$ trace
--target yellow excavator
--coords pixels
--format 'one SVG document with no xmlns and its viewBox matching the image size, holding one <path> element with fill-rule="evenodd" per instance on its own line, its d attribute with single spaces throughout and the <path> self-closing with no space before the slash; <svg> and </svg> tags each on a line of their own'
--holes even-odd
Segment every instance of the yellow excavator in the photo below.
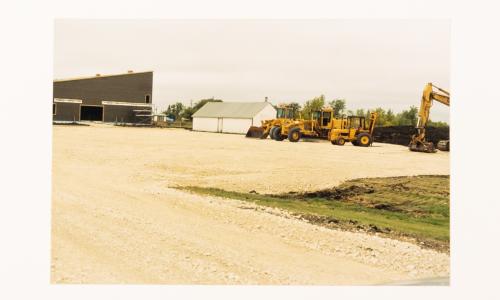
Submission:
<svg viewBox="0 0 500 300">
<path fill-rule="evenodd" d="M 416 128 L 416 133 L 412 135 L 409 147 L 411 151 L 434 153 L 437 151 L 433 143 L 425 140 L 426 126 L 429 119 L 430 109 L 433 103 L 433 99 L 447 106 L 450 106 L 450 93 L 428 82 L 424 88 L 420 107 L 418 115 L 418 119 Z M 437 148 L 442 151 L 449 151 L 449 140 L 438 141 Z"/>
</svg>

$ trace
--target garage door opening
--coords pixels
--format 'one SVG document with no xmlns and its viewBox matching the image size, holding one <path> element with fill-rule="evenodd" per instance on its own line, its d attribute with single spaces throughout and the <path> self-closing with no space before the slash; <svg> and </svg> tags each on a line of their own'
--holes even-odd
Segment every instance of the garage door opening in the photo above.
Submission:
<svg viewBox="0 0 500 300">
<path fill-rule="evenodd" d="M 83 106 L 82 104 L 80 114 L 80 120 L 85 121 L 103 121 L 103 107 L 95 106 Z"/>
</svg>

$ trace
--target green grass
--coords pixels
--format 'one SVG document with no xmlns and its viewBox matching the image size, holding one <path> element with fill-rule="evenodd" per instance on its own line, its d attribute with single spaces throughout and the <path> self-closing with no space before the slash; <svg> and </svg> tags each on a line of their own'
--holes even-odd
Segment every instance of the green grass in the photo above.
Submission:
<svg viewBox="0 0 500 300">
<path fill-rule="evenodd" d="M 266 206 L 284 209 L 296 215 L 323 226 L 370 232 L 376 232 L 383 235 L 416 242 L 423 246 L 449 252 L 449 176 L 429 176 L 378 178 L 373 178 L 350 180 L 334 188 L 317 192 L 280 194 L 276 195 L 264 195 L 253 193 L 243 193 L 211 188 L 190 186 L 178 188 L 194 193 L 247 201 Z"/>
</svg>

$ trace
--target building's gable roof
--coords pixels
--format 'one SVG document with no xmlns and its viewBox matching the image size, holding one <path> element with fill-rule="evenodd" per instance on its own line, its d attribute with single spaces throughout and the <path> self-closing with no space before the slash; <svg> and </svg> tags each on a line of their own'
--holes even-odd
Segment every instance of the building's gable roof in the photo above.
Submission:
<svg viewBox="0 0 500 300">
<path fill-rule="evenodd" d="M 144 71 L 142 72 L 131 72 L 116 74 L 100 75 L 81 77 L 70 78 L 64 79 L 54 79 L 53 82 L 58 82 L 73 81 L 80 80 L 95 79 L 111 77 L 118 76 L 134 75 L 148 73 L 153 73 L 153 71 Z"/>
<path fill-rule="evenodd" d="M 201 108 L 197 112 L 193 114 L 193 117 L 206 117 L 219 118 L 223 117 L 230 118 L 252 118 L 265 108 L 265 107 L 271 103 L 265 102 L 208 102 Z"/>
</svg>

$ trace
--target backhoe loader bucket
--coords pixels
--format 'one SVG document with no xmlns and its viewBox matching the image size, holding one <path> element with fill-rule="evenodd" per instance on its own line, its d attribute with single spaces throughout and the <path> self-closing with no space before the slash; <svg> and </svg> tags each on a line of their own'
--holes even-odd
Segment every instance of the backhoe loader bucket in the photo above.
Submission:
<svg viewBox="0 0 500 300">
<path fill-rule="evenodd" d="M 263 139 L 267 138 L 268 134 L 269 133 L 265 133 L 265 129 L 263 127 L 251 126 L 247 132 L 246 137 L 249 138 L 258 138 Z"/>
</svg>

